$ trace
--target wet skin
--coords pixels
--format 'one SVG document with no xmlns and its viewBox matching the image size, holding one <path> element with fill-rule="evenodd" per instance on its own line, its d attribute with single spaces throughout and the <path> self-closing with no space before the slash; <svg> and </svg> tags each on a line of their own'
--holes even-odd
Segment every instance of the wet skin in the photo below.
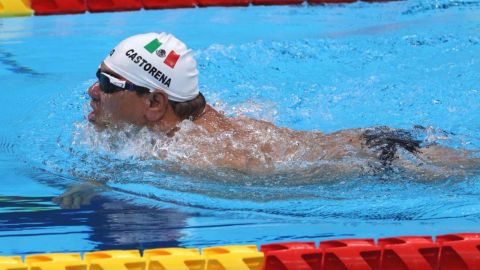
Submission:
<svg viewBox="0 0 480 270">
<path fill-rule="evenodd" d="M 364 175 L 370 166 L 378 164 L 378 154 L 367 148 L 362 137 L 365 129 L 350 129 L 327 134 L 319 132 L 307 132 L 278 127 L 269 122 L 241 117 L 229 118 L 207 105 L 204 113 L 193 121 L 197 128 L 186 131 L 178 131 L 178 126 L 181 122 L 167 101 L 167 95 L 159 89 L 150 94 L 142 95 L 129 91 L 121 91 L 113 93 L 104 93 L 100 88 L 99 84 L 95 83 L 87 90 L 91 100 L 92 111 L 88 116 L 88 120 L 100 128 L 119 126 L 126 123 L 142 127 L 146 126 L 152 131 L 180 137 L 195 150 L 190 156 L 180 158 L 179 162 L 199 168 L 224 168 L 236 170 L 244 173 L 263 174 L 290 172 L 300 173 L 315 170 L 320 174 L 329 176 L 336 175 Z M 452 170 L 457 171 L 457 168 L 479 168 L 478 159 L 472 159 L 469 152 L 438 146 L 430 146 L 419 151 L 416 157 L 419 162 L 434 165 L 428 167 L 413 163 L 409 157 L 397 156 L 394 165 L 413 173 L 419 173 L 426 177 L 447 174 Z M 306 169 L 284 166 L 299 160 L 317 164 Z M 101 70 L 119 79 L 123 78 L 102 64 Z M 327 161 L 320 166 L 317 161 Z"/>
<path fill-rule="evenodd" d="M 137 125 L 146 125 L 146 120 L 142 113 L 145 106 L 145 97 L 141 97 L 137 93 L 129 91 L 122 91 L 114 93 L 104 93 L 100 88 L 99 84 L 95 83 L 88 89 L 88 93 L 91 98 L 90 104 L 92 108 L 92 112 L 88 116 L 88 120 L 96 125 L 105 126 L 108 124 L 112 124 L 131 123 Z"/>
</svg>

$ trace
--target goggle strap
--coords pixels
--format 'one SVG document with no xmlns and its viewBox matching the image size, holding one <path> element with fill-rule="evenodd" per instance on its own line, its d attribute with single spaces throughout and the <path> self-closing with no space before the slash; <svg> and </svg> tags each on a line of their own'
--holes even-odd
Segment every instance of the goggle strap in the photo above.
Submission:
<svg viewBox="0 0 480 270">
<path fill-rule="evenodd" d="M 123 89 L 126 89 L 126 81 L 122 80 L 119 79 L 112 76 L 107 73 L 102 72 L 100 73 L 108 78 L 109 78 L 110 83 L 114 85 Z"/>
<path fill-rule="evenodd" d="M 101 72 L 99 68 L 97 71 L 97 76 L 100 80 L 100 76 L 104 76 L 103 77 L 108 79 L 109 84 L 122 89 L 141 93 L 149 93 L 151 89 L 144 87 L 138 86 L 125 80 L 122 80 L 115 77 L 107 73 L 103 72 Z"/>
</svg>

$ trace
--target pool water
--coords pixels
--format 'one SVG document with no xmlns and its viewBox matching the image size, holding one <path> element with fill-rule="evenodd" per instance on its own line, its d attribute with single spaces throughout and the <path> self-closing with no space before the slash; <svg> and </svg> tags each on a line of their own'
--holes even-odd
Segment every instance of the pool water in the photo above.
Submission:
<svg viewBox="0 0 480 270">
<path fill-rule="evenodd" d="M 158 247 L 200 247 L 226 244 L 263 243 L 282 241 L 321 240 L 343 237 L 381 237 L 397 235 L 424 235 L 477 231 L 480 220 L 480 192 L 479 175 L 430 181 L 393 174 L 341 179 L 337 181 L 299 181 L 294 177 L 240 177 L 234 182 L 218 173 L 214 180 L 202 175 L 174 173 L 170 163 L 155 159 L 145 142 L 156 136 L 144 130 L 140 137 L 130 138 L 127 133 L 96 133 L 86 119 L 89 109 L 86 88 L 95 81 L 95 71 L 101 61 L 120 40 L 137 33 L 166 31 L 173 33 L 194 50 L 200 71 L 200 89 L 214 107 L 231 116 L 245 116 L 273 122 L 277 125 L 299 130 L 331 132 L 343 129 L 382 125 L 410 129 L 417 125 L 424 126 L 426 139 L 451 147 L 472 150 L 480 149 L 480 1 L 401 1 L 372 4 L 360 2 L 346 5 L 176 9 L 147 11 L 0 19 L 0 79 L 2 88 L 0 116 L 0 255 L 132 248 L 139 249 Z M 57 196 L 66 193 L 76 197 L 66 196 L 60 202 Z M 177 145 L 169 145 L 167 150 L 174 152 Z"/>
</svg>

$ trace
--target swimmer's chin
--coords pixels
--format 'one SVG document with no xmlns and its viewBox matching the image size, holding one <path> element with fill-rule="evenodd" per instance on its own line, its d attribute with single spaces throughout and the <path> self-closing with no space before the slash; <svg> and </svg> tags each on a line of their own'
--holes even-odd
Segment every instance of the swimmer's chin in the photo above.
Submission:
<svg viewBox="0 0 480 270">
<path fill-rule="evenodd" d="M 92 123 L 95 123 L 96 119 L 96 115 L 94 111 L 93 111 L 89 113 L 87 117 L 87 120 Z"/>
<path fill-rule="evenodd" d="M 95 112 L 91 112 L 87 117 L 88 121 L 92 124 L 97 132 L 101 132 L 105 130 L 113 130 L 111 131 L 119 130 L 123 130 L 131 126 L 137 126 L 124 122 L 112 122 L 106 121 L 102 118 L 97 116 Z"/>
<path fill-rule="evenodd" d="M 99 119 L 94 111 L 91 111 L 86 118 L 95 128 L 95 130 L 99 132 L 105 130 L 107 127 L 108 129 L 108 124 L 104 122 Z"/>
</svg>

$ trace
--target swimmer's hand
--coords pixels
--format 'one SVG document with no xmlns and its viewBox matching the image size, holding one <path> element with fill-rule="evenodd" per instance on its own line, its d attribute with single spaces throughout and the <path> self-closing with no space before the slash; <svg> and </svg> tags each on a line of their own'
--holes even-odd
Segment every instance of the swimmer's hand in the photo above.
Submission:
<svg viewBox="0 0 480 270">
<path fill-rule="evenodd" d="M 57 204 L 63 209 L 78 209 L 82 206 L 89 205 L 92 199 L 98 192 L 96 191 L 94 186 L 87 184 L 76 185 L 71 187 L 66 191 L 62 194 L 52 199 L 53 202 Z"/>
</svg>

